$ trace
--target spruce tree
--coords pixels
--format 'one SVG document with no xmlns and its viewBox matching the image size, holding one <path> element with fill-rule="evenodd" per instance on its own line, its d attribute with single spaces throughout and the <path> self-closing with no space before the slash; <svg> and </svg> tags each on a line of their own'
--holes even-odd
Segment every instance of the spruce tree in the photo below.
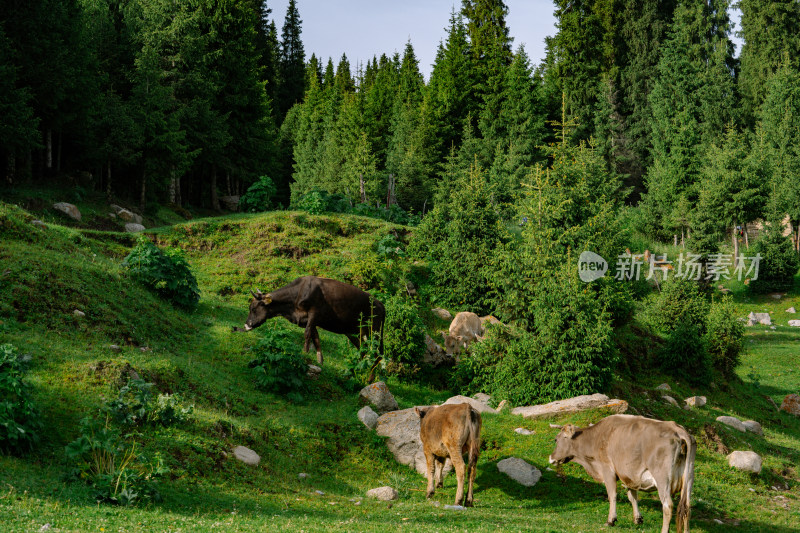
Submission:
<svg viewBox="0 0 800 533">
<path fill-rule="evenodd" d="M 305 90 L 305 52 L 301 37 L 301 21 L 296 0 L 290 0 L 287 10 L 281 34 L 279 68 L 280 84 L 278 90 L 278 97 L 276 105 L 278 122 L 282 122 L 287 111 L 296 103 L 302 101 Z"/>
</svg>

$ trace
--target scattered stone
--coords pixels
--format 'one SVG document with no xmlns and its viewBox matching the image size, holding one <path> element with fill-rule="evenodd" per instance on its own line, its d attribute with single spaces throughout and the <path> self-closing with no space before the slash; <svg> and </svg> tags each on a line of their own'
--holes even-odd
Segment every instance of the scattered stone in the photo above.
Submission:
<svg viewBox="0 0 800 533">
<path fill-rule="evenodd" d="M 125 226 L 125 231 L 131 233 L 135 233 L 143 231 L 146 229 L 142 224 L 136 223 L 126 223 Z"/>
<path fill-rule="evenodd" d="M 774 331 L 775 330 L 778 328 L 775 326 L 771 326 L 770 329 Z M 800 321 L 796 321 L 798 322 L 798 325 L 800 325 Z"/>
<path fill-rule="evenodd" d="M 81 318 L 85 317 L 85 313 L 84 312 L 77 309 L 76 308 L 73 312 L 73 315 L 76 317 Z"/>
<path fill-rule="evenodd" d="M 242 446 L 238 446 L 233 449 L 234 457 L 239 460 L 249 465 L 253 466 L 257 466 L 260 461 L 260 456 L 254 451 L 246 447 Z"/>
<path fill-rule="evenodd" d="M 36 227 L 43 229 L 47 229 L 47 226 L 43 221 L 39 220 L 32 220 L 31 223 L 33 225 Z"/>
<path fill-rule="evenodd" d="M 315 490 L 315 494 L 321 496 L 326 494 L 324 492 L 319 490 Z"/>
<path fill-rule="evenodd" d="M 785 312 L 787 313 L 794 314 L 796 313 L 796 309 L 793 307 L 789 307 Z"/>
<path fill-rule="evenodd" d="M 657 390 L 670 391 L 671 391 L 671 387 L 667 383 L 663 383 L 656 387 Z"/>
<path fill-rule="evenodd" d="M 519 427 L 514 430 L 517 434 L 524 435 L 532 435 L 536 432 L 525 428 Z"/>
<path fill-rule="evenodd" d="M 782 293 L 771 293 L 769 296 L 774 299 L 779 300 L 786 294 Z"/>
<path fill-rule="evenodd" d="M 417 290 L 415 286 L 412 282 L 408 281 L 406 284 L 406 290 L 408 295 L 412 298 L 416 298 L 418 293 L 417 294 Z"/>
<path fill-rule="evenodd" d="M 514 408 L 511 413 L 523 416 L 524 418 L 534 419 L 558 415 L 577 413 L 589 409 L 606 408 L 615 413 L 623 413 L 628 410 L 628 405 L 626 401 L 618 399 L 609 399 L 607 395 L 600 394 L 580 396 L 564 400 L 555 401 L 547 404 Z"/>
<path fill-rule="evenodd" d="M 42 525 L 39 530 L 41 532 L 49 531 L 51 528 L 52 527 L 50 523 L 45 523 L 47 524 Z"/>
<path fill-rule="evenodd" d="M 763 436 L 763 430 L 761 425 L 758 421 L 748 420 L 742 422 L 747 431 L 749 431 L 758 435 Z"/>
<path fill-rule="evenodd" d="M 299 473 L 298 475 L 298 479 L 303 480 L 307 478 L 308 476 L 308 474 L 306 473 Z"/>
<path fill-rule="evenodd" d="M 357 415 L 359 420 L 368 428 L 372 430 L 376 428 L 378 420 L 378 415 L 368 406 L 364 406 L 359 410 Z"/>
<path fill-rule="evenodd" d="M 555 429 L 559 429 L 563 428 L 563 425 L 555 424 L 551 423 L 550 422 L 549 427 Z"/>
<path fill-rule="evenodd" d="M 312 364 L 308 364 L 307 376 L 311 379 L 316 379 L 320 376 L 322 371 L 321 367 Z"/>
<path fill-rule="evenodd" d="M 483 393 L 477 393 L 472 397 L 476 400 L 488 406 L 491 399 L 491 396 L 487 394 Z"/>
<path fill-rule="evenodd" d="M 374 498 L 383 501 L 392 501 L 398 499 L 398 491 L 391 487 L 387 486 L 382 486 L 384 487 L 375 488 L 367 491 L 366 496 L 370 498 Z"/>
<path fill-rule="evenodd" d="M 61 212 L 73 219 L 79 221 L 81 220 L 81 213 L 75 205 L 69 203 L 63 202 L 59 202 L 52 205 L 53 209 Z"/>
<path fill-rule="evenodd" d="M 443 348 L 432 338 L 426 333 L 425 340 L 426 348 L 422 358 L 424 362 L 433 366 L 438 366 L 444 364 L 451 364 L 454 362 L 454 358 L 451 354 L 447 354 Z"/>
<path fill-rule="evenodd" d="M 238 207 L 240 200 L 240 196 L 233 195 L 231 196 L 224 196 L 219 198 L 220 204 L 221 202 L 226 210 L 233 211 L 238 211 Z"/>
<path fill-rule="evenodd" d="M 522 459 L 514 457 L 501 460 L 497 464 L 498 470 L 507 475 L 519 483 L 527 487 L 532 487 L 541 479 L 541 473 L 539 470 Z"/>
<path fill-rule="evenodd" d="M 721 423 L 727 425 L 736 429 L 742 432 L 746 432 L 746 428 L 742 421 L 735 417 L 729 416 L 720 416 L 715 419 Z"/>
<path fill-rule="evenodd" d="M 497 412 L 499 412 L 508 407 L 508 401 L 506 400 L 502 400 L 498 405 L 496 409 Z"/>
<path fill-rule="evenodd" d="M 444 508 L 446 510 L 462 511 L 466 509 L 466 508 L 460 505 L 445 505 Z"/>
<path fill-rule="evenodd" d="M 451 313 L 445 309 L 441 308 L 434 308 L 430 310 L 440 319 L 449 321 L 453 319 L 453 317 Z"/>
<path fill-rule="evenodd" d="M 487 413 L 496 413 L 497 411 L 484 403 L 478 400 L 461 395 L 457 395 L 448 399 L 443 405 L 467 403 L 471 405 L 475 409 L 482 414 Z"/>
<path fill-rule="evenodd" d="M 762 459 L 757 453 L 750 451 L 735 451 L 727 456 L 729 465 L 734 468 L 759 474 L 762 466 Z"/>
<path fill-rule="evenodd" d="M 676 407 L 680 407 L 676 400 L 672 397 L 668 395 L 662 395 L 661 398 L 668 403 Z"/>
<path fill-rule="evenodd" d="M 142 216 L 124 208 L 120 208 L 120 210 L 116 212 L 116 216 L 125 222 L 133 223 L 142 225 L 143 220 Z"/>
<path fill-rule="evenodd" d="M 705 406 L 707 402 L 707 398 L 704 396 L 692 396 L 684 400 L 687 405 L 691 407 L 701 407 Z"/>
<path fill-rule="evenodd" d="M 800 327 L 800 320 L 789 320 L 788 323 L 789 326 L 798 327 Z"/>
<path fill-rule="evenodd" d="M 109 347 L 110 350 L 115 353 L 119 353 L 123 350 L 122 349 L 120 346 L 111 344 Z"/>
<path fill-rule="evenodd" d="M 139 348 L 141 352 L 146 352 L 151 351 L 151 348 L 146 346 L 143 346 Z"/>
<path fill-rule="evenodd" d="M 796 394 L 788 394 L 784 399 L 779 409 L 783 411 L 800 417 L 800 395 Z"/>
<path fill-rule="evenodd" d="M 724 522 L 722 520 L 718 519 L 714 518 L 716 519 L 713 519 L 714 522 L 719 525 L 724 525 Z"/>
<path fill-rule="evenodd" d="M 747 326 L 752 326 L 760 324 L 768 326 L 772 325 L 771 318 L 768 313 L 759 313 L 751 312 L 748 316 Z"/>
<path fill-rule="evenodd" d="M 378 382 L 367 386 L 362 389 L 359 394 L 359 399 L 362 405 L 372 405 L 378 413 L 383 414 L 396 410 L 400 407 L 384 382 Z"/>
</svg>

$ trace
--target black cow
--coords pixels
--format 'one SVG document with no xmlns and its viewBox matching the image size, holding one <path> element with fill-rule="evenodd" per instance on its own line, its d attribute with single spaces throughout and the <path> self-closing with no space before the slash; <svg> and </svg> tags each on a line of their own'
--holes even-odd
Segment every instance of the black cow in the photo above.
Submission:
<svg viewBox="0 0 800 533">
<path fill-rule="evenodd" d="M 258 291 L 253 293 L 253 298 L 249 307 L 249 314 L 244 329 L 248 331 L 261 325 L 270 318 L 280 316 L 305 329 L 305 339 L 304 350 L 308 351 L 312 340 L 317 351 L 317 359 L 320 365 L 323 361 L 317 327 L 333 332 L 346 335 L 356 347 L 360 348 L 362 340 L 372 332 L 381 334 L 380 352 L 383 353 L 382 329 L 385 318 L 385 309 L 383 304 L 368 293 L 348 284 L 336 280 L 311 276 L 305 276 L 297 279 L 288 285 L 265 294 Z"/>
</svg>

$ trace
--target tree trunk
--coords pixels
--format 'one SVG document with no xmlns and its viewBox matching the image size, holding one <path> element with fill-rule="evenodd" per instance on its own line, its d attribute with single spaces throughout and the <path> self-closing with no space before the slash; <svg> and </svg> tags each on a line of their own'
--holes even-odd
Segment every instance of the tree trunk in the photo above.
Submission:
<svg viewBox="0 0 800 533">
<path fill-rule="evenodd" d="M 749 240 L 747 224 L 745 223 L 743 226 L 744 240 L 745 246 L 748 251 L 749 249 Z"/>
<path fill-rule="evenodd" d="M 226 170 L 226 186 L 227 196 L 231 196 L 232 194 L 231 181 L 230 176 L 230 172 Z"/>
<path fill-rule="evenodd" d="M 674 245 L 676 248 L 678 245 L 678 236 L 679 235 L 675 234 L 673 235 Z"/>
<path fill-rule="evenodd" d="M 106 190 L 106 194 L 107 200 L 110 204 L 112 197 L 112 169 L 111 162 L 110 158 L 107 162 L 107 171 Z"/>
<path fill-rule="evenodd" d="M 146 170 L 143 169 L 142 172 L 141 181 L 140 200 L 139 205 L 140 211 L 144 212 L 146 204 Z"/>
<path fill-rule="evenodd" d="M 45 162 L 45 166 L 48 170 L 52 169 L 53 150 L 52 141 L 52 130 L 49 128 L 47 128 L 45 134 L 46 151 Z"/>
<path fill-rule="evenodd" d="M 361 203 L 366 203 L 365 183 L 363 174 L 359 174 L 359 181 L 360 193 Z"/>
<path fill-rule="evenodd" d="M 738 238 L 737 225 L 734 220 L 732 231 L 733 247 L 733 264 L 734 270 L 738 264 L 739 252 L 739 243 Z"/>
<path fill-rule="evenodd" d="M 15 177 L 16 171 L 16 155 L 13 149 L 9 154 L 7 158 L 6 178 L 9 185 L 13 185 Z"/>
<path fill-rule="evenodd" d="M 220 207 L 217 189 L 217 169 L 215 165 L 212 165 L 211 174 L 211 204 L 212 208 L 216 211 L 220 211 Z"/>
<path fill-rule="evenodd" d="M 59 130 L 58 135 L 57 151 L 56 164 L 56 170 L 59 175 L 61 171 L 62 149 L 62 132 Z"/>
</svg>

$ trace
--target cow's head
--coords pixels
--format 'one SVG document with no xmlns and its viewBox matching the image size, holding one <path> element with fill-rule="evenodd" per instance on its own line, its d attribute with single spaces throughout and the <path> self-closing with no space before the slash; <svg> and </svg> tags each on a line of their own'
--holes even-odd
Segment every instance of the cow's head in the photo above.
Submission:
<svg viewBox="0 0 800 533">
<path fill-rule="evenodd" d="M 549 457 L 549 463 L 558 465 L 566 463 L 570 461 L 574 458 L 574 439 L 581 434 L 581 430 L 574 425 L 568 424 L 562 428 L 555 441 L 556 446 L 553 452 Z"/>
<path fill-rule="evenodd" d="M 257 292 L 251 292 L 253 298 L 250 303 L 249 310 L 249 314 L 244 327 L 245 331 L 249 331 L 263 324 L 266 320 L 275 316 L 275 312 L 270 305 L 272 301 L 271 295 L 262 293 L 257 288 Z"/>
<path fill-rule="evenodd" d="M 466 348 L 467 344 L 463 336 L 459 335 L 451 335 L 443 333 L 444 341 L 444 349 L 446 354 L 451 355 L 458 355 Z"/>
</svg>

